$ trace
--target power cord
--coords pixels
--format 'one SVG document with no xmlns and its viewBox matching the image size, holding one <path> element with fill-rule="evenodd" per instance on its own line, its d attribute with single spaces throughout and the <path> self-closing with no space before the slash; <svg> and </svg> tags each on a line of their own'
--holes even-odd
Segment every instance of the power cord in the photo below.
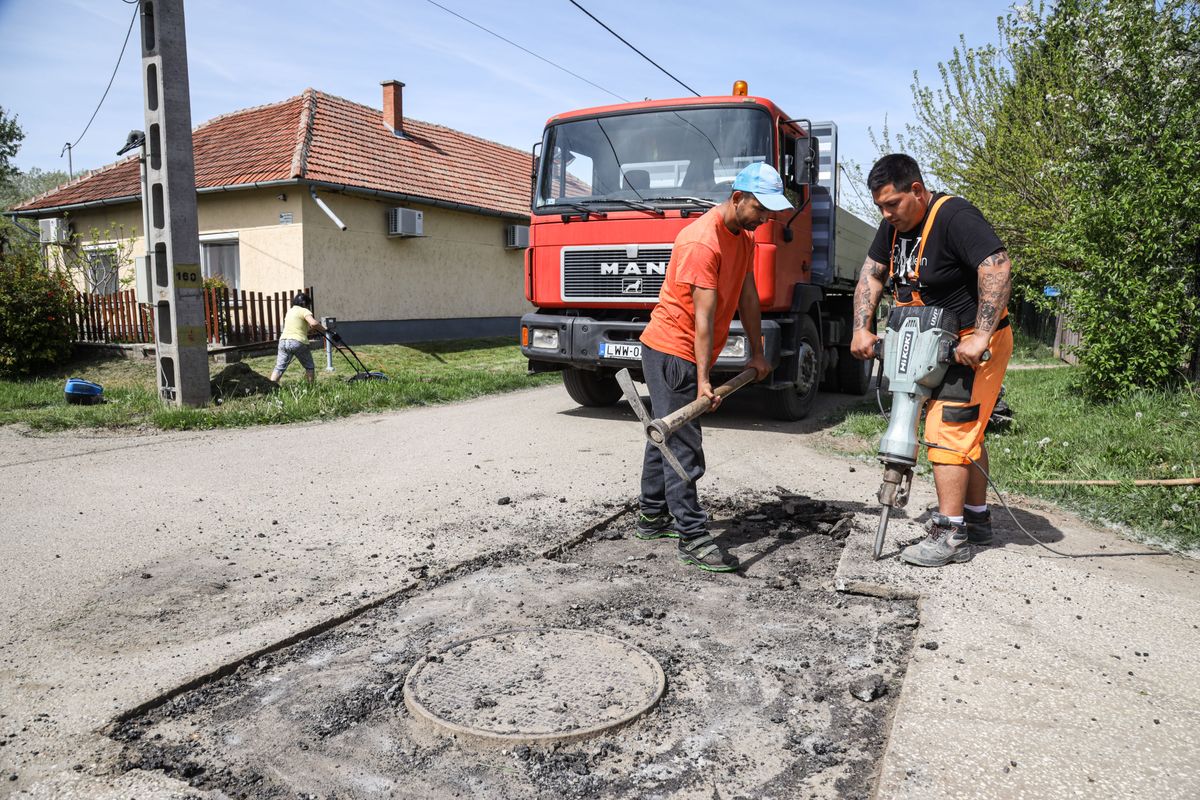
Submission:
<svg viewBox="0 0 1200 800">
<path fill-rule="evenodd" d="M 1169 554 L 1161 551 L 1148 551 L 1117 553 L 1068 553 L 1055 549 L 1039 539 L 1021 524 L 1001 491 L 984 468 L 974 459 L 967 454 L 949 447 L 919 439 L 919 443 L 927 448 L 938 449 L 954 453 L 967 459 L 983 476 L 1018 529 L 1036 544 L 1059 557 L 1066 558 L 1092 558 L 1146 556 L 1161 556 Z M 890 422 L 890 415 L 883 408 L 881 383 L 882 383 L 883 366 L 882 359 L 879 359 L 876 381 L 876 396 L 880 414 L 886 420 Z"/>
</svg>

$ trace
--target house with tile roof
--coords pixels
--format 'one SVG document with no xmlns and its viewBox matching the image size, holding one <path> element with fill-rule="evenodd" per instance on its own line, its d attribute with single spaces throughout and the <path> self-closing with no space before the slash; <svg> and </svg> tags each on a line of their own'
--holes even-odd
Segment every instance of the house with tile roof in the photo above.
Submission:
<svg viewBox="0 0 1200 800">
<path fill-rule="evenodd" d="M 531 154 L 445 127 L 402 116 L 402 82 L 384 81 L 382 111 L 311 89 L 289 100 L 219 116 L 193 129 L 193 141 L 201 254 L 205 276 L 220 274 L 234 288 L 268 292 L 314 286 L 319 316 L 336 316 L 340 332 L 354 342 L 398 342 L 514 333 L 526 303 L 523 293 L 524 250 L 514 244 L 528 220 Z M 77 179 L 6 212 L 37 219 L 66 219 L 79 240 L 89 231 L 134 231 L 134 241 L 120 251 L 140 254 L 144 249 L 139 162 L 136 155 Z M 102 252 L 114 243 L 94 240 L 78 246 Z M 133 264 L 119 267 L 131 275 Z"/>
</svg>

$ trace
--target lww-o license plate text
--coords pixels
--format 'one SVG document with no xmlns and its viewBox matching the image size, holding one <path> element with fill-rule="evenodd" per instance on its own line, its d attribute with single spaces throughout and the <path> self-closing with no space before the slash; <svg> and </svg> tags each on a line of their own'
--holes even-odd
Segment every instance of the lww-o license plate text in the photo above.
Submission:
<svg viewBox="0 0 1200 800">
<path fill-rule="evenodd" d="M 602 345 L 600 355 L 603 357 L 621 359 L 639 360 L 641 356 L 641 344 L 606 343 Z"/>
</svg>

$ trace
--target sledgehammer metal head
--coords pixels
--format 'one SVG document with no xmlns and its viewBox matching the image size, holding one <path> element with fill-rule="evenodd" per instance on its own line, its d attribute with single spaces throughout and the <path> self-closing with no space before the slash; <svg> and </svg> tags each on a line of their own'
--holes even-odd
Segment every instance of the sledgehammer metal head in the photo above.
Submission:
<svg viewBox="0 0 1200 800">
<path fill-rule="evenodd" d="M 705 413 L 712 407 L 712 402 L 707 398 L 698 399 L 660 419 L 650 419 L 648 413 L 642 403 L 627 368 L 617 372 L 617 378 L 625 397 L 641 421 L 647 440 L 658 448 L 663 456 L 681 478 L 686 481 L 690 480 L 678 460 L 670 450 L 666 440 L 684 425 Z M 751 368 L 745 370 L 734 378 L 714 390 L 714 394 L 721 398 L 725 397 L 754 380 L 756 376 L 755 370 Z"/>
</svg>

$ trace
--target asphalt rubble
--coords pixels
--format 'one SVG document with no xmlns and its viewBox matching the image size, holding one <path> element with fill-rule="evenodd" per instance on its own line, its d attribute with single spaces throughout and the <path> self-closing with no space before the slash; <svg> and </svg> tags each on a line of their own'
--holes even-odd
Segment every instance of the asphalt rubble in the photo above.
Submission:
<svg viewBox="0 0 1200 800">
<path fill-rule="evenodd" d="M 562 544 L 541 553 L 510 547 L 437 572 L 410 565 L 414 586 L 342 624 L 238 665 L 231 673 L 174 696 L 109 728 L 109 734 L 120 746 L 114 773 L 154 772 L 181 782 L 191 796 L 244 798 L 487 797 L 871 798 L 919 620 L 915 601 L 836 593 L 834 575 L 849 534 L 861 529 L 856 507 L 817 500 L 779 488 L 775 491 L 702 497 L 712 516 L 711 528 L 744 562 L 740 573 L 715 575 L 684 567 L 676 561 L 674 540 L 634 540 L 631 513 L 618 514 L 607 524 L 560 537 Z M 403 703 L 401 685 L 412 666 L 470 637 L 519 627 L 596 631 L 627 641 L 655 657 L 666 676 L 666 692 L 654 708 L 624 727 L 579 742 L 488 746 L 435 729 L 415 718 Z M 555 531 L 553 514 L 529 519 L 530 530 Z M 488 702 L 468 692 L 464 704 Z"/>
</svg>

